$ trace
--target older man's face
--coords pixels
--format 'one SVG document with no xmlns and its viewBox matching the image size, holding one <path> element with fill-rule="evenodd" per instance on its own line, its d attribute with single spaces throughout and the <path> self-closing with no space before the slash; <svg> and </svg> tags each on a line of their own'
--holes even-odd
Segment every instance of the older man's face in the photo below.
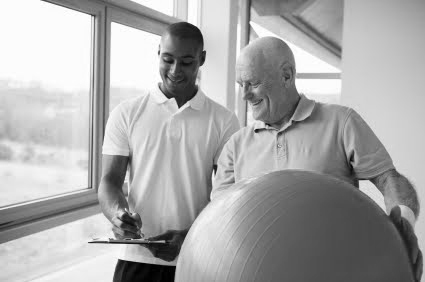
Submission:
<svg viewBox="0 0 425 282">
<path fill-rule="evenodd" d="M 287 101 L 286 88 L 284 88 L 280 70 L 265 66 L 261 57 L 255 56 L 257 57 L 252 58 L 248 56 L 242 56 L 237 60 L 236 71 L 236 82 L 240 85 L 243 95 L 243 99 L 247 100 L 252 109 L 254 119 L 263 121 L 268 124 L 273 124 L 279 121 L 286 115 Z"/>
</svg>

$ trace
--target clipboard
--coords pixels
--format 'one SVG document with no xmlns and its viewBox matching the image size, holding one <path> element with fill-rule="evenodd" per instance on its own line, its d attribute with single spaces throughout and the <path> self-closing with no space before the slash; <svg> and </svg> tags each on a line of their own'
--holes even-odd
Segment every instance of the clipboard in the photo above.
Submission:
<svg viewBox="0 0 425 282">
<path fill-rule="evenodd" d="M 110 238 L 104 237 L 106 238 L 93 238 L 92 240 L 88 241 L 88 243 L 92 243 L 109 244 L 168 244 L 169 242 L 165 240 L 152 241 L 147 239 L 136 239 L 130 238 L 122 239 Z"/>
</svg>

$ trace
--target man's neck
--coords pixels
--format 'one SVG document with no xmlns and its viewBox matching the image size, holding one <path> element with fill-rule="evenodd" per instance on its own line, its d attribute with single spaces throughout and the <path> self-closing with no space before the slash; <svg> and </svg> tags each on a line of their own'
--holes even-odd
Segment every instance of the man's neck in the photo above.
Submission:
<svg viewBox="0 0 425 282">
<path fill-rule="evenodd" d="M 179 108 L 183 106 L 185 103 L 189 101 L 195 96 L 198 91 L 198 86 L 195 85 L 193 88 L 185 90 L 180 93 L 181 92 L 171 93 L 164 90 L 162 83 L 160 83 L 159 86 L 160 89 L 163 93 L 168 99 L 174 98 L 176 101 Z"/>
<path fill-rule="evenodd" d="M 280 120 L 275 123 L 269 125 L 277 129 L 281 129 L 282 128 L 290 121 L 294 114 L 298 106 L 301 96 L 297 94 L 296 98 L 292 104 L 291 108 L 290 109 L 286 115 Z"/>
</svg>

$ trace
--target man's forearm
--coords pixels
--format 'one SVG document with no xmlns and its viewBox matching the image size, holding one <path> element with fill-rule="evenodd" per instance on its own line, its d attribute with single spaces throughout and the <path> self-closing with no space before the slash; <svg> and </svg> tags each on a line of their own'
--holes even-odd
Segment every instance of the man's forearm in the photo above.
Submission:
<svg viewBox="0 0 425 282">
<path fill-rule="evenodd" d="M 102 179 L 98 191 L 98 197 L 99 201 L 102 211 L 107 218 L 111 221 L 111 220 L 119 209 L 123 209 L 128 208 L 128 203 L 125 197 L 124 193 L 117 183 L 113 183 L 113 182 L 106 179 Z"/>
<path fill-rule="evenodd" d="M 410 208 L 413 212 L 417 218 L 420 212 L 420 208 L 416 192 L 413 186 L 408 179 L 399 173 L 395 169 L 386 172 L 370 180 L 375 184 L 375 185 L 381 192 L 383 194 L 387 212 L 390 212 L 392 208 L 398 205 L 404 205 Z"/>
</svg>

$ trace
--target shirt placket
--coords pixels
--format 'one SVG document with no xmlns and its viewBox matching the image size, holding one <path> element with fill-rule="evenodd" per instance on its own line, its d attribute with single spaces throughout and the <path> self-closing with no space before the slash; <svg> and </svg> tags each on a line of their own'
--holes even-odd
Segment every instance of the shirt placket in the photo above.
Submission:
<svg viewBox="0 0 425 282">
<path fill-rule="evenodd" d="M 177 104 L 175 101 L 170 101 L 170 103 L 173 102 L 175 102 L 169 106 L 172 106 L 170 107 L 173 112 L 169 120 L 169 124 L 168 133 L 169 135 L 172 140 L 179 140 L 181 137 L 181 125 L 179 121 L 179 116 L 182 110 L 178 109 Z"/>
<path fill-rule="evenodd" d="M 277 155 L 276 153 L 277 158 L 278 168 L 282 168 L 283 165 L 286 161 L 287 156 L 286 147 L 286 140 L 284 132 L 278 132 L 276 135 L 276 149 Z"/>
</svg>

